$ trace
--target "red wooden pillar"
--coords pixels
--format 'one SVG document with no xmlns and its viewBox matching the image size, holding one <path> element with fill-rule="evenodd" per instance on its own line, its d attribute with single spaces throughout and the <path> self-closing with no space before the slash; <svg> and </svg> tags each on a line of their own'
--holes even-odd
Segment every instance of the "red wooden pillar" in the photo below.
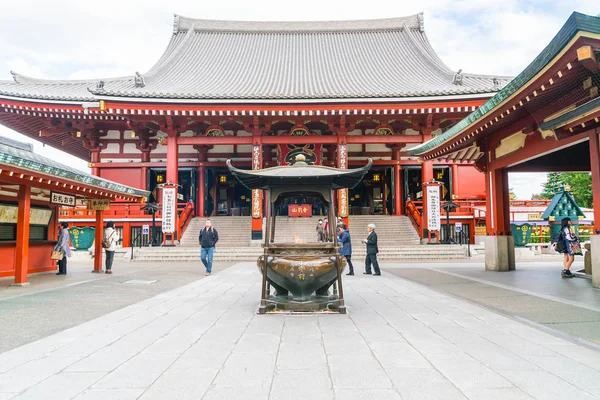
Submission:
<svg viewBox="0 0 600 400">
<path fill-rule="evenodd" d="M 452 181 L 452 192 L 451 194 L 453 199 L 459 198 L 459 178 L 458 165 L 454 163 L 451 167 Z"/>
<path fill-rule="evenodd" d="M 174 225 L 176 230 L 178 231 L 178 222 L 179 224 L 178 217 L 177 209 L 178 197 L 178 161 L 179 161 L 177 133 L 176 131 L 171 131 L 173 132 L 168 132 L 167 157 L 167 164 L 166 177 L 167 183 L 174 185 L 176 193 L 176 201 L 175 199 L 176 209 L 174 215 Z M 177 235 L 180 235 L 180 232 L 177 232 Z"/>
<path fill-rule="evenodd" d="M 18 211 L 17 230 L 16 245 L 14 286 L 23 286 L 29 284 L 27 280 L 28 268 L 29 240 L 30 218 L 31 192 L 31 186 L 20 185 L 18 195 Z"/>
<path fill-rule="evenodd" d="M 594 210 L 594 229 L 590 238 L 591 246 L 591 256 L 592 278 L 593 287 L 600 288 L 600 233 L 599 235 L 600 224 L 600 142 L 599 138 L 600 130 L 596 129 L 589 135 L 590 159 L 592 181 L 593 201 L 595 205 Z"/>
<path fill-rule="evenodd" d="M 421 176 L 422 184 L 426 183 L 433 180 L 434 176 L 433 169 L 433 162 L 431 161 L 424 161 L 421 166 Z"/>
<path fill-rule="evenodd" d="M 102 265 L 103 255 L 102 251 L 103 249 L 101 243 L 103 239 L 104 234 L 103 219 L 103 210 L 96 210 L 95 236 L 94 249 L 94 266 L 93 273 L 98 273 L 102 272 Z"/>
<path fill-rule="evenodd" d="M 167 168 L 166 175 L 167 182 L 170 182 L 172 184 L 178 184 L 178 148 L 177 137 L 176 133 L 169 133 L 168 139 L 167 154 Z"/>
<path fill-rule="evenodd" d="M 196 214 L 199 217 L 204 217 L 205 209 L 206 184 L 205 179 L 206 172 L 205 167 L 201 164 L 197 171 L 198 177 L 198 194 Z"/>
<path fill-rule="evenodd" d="M 514 239 L 512 238 L 510 230 L 510 209 L 509 192 L 508 171 L 504 169 L 491 169 L 486 172 L 486 192 L 487 196 L 486 209 L 486 230 L 487 232 L 485 244 L 485 265 L 487 270 L 498 271 L 509 271 L 515 269 Z"/>
<path fill-rule="evenodd" d="M 124 222 L 122 228 L 122 247 L 132 247 L 131 226 L 130 222 Z"/>
<path fill-rule="evenodd" d="M 400 163 L 400 152 L 404 145 L 394 145 L 391 147 L 392 151 L 392 160 L 395 160 L 394 169 L 394 215 L 404 215 L 404 211 L 402 207 L 403 199 L 402 181 L 401 177 L 402 169 Z"/>
<path fill-rule="evenodd" d="M 100 176 L 100 169 L 94 165 L 98 163 L 100 163 L 100 150 L 99 148 L 97 149 L 92 149 L 91 152 L 91 174 L 95 176 Z"/>
<path fill-rule="evenodd" d="M 404 214 L 402 207 L 402 189 L 400 175 L 402 170 L 398 160 L 394 167 L 394 207 L 395 211 L 394 215 L 400 216 Z"/>
<path fill-rule="evenodd" d="M 142 151 L 141 156 L 142 167 L 141 170 L 141 189 L 146 190 L 148 190 L 148 167 L 144 164 L 150 162 L 150 152 L 149 150 L 147 151 Z"/>
<path fill-rule="evenodd" d="M 486 173 L 486 192 L 487 196 L 486 209 L 486 225 L 487 235 L 496 236 L 510 235 L 510 207 L 509 192 L 508 171 L 504 169 L 498 170 L 491 170 Z"/>
</svg>

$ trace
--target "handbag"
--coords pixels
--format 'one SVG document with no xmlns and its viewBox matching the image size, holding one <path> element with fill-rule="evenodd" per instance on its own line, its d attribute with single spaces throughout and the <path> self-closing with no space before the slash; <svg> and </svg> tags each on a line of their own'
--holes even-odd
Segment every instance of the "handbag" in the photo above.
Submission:
<svg viewBox="0 0 600 400">
<path fill-rule="evenodd" d="M 54 260 L 62 260 L 64 256 L 63 252 L 59 251 L 53 250 L 51 254 L 51 259 Z"/>
<path fill-rule="evenodd" d="M 576 241 L 571 242 L 571 249 L 573 253 L 573 255 L 582 255 L 582 251 L 581 244 L 579 240 L 574 240 Z"/>
<path fill-rule="evenodd" d="M 111 244 L 110 239 L 114 233 L 114 230 L 109 237 L 102 240 L 101 245 L 104 249 L 107 249 L 111 247 Z"/>
</svg>

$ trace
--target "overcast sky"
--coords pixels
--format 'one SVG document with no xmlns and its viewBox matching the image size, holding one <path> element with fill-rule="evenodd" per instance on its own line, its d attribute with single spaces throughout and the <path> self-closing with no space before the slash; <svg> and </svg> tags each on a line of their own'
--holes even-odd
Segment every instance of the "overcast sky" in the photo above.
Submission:
<svg viewBox="0 0 600 400">
<path fill-rule="evenodd" d="M 21 0 L 3 5 L 0 18 L 0 79 L 11 79 L 10 70 L 33 77 L 52 79 L 79 79 L 121 76 L 149 70 L 162 54 L 172 34 L 173 14 L 210 19 L 258 20 L 324 20 L 386 18 L 410 15 L 423 11 L 425 16 L 425 30 L 436 52 L 451 69 L 474 73 L 501 75 L 517 75 L 548 43 L 574 10 L 595 16 L 600 10 L 597 0 L 573 0 L 566 2 L 551 0 L 521 1 L 517 0 L 426 0 L 416 1 L 394 0 L 374 0 L 355 2 L 344 0 L 305 0 L 297 2 L 266 0 L 223 0 L 215 2 L 192 0 L 105 0 L 101 2 L 74 0 Z M 519 198 L 527 198 L 539 191 L 541 183 L 545 181 L 545 174 L 512 174 L 510 183 Z M 35 151 L 83 169 L 87 169 L 87 163 L 36 142 Z M 0 125 L 0 133 L 16 139 L 32 141 Z"/>
</svg>

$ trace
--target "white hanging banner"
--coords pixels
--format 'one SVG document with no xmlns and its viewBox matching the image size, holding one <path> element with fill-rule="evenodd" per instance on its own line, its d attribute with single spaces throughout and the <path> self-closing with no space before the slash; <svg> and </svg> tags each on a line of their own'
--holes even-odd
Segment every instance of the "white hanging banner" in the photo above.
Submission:
<svg viewBox="0 0 600 400">
<path fill-rule="evenodd" d="M 441 231 L 440 199 L 440 186 L 436 185 L 432 185 L 426 187 L 427 203 L 427 228 L 431 231 Z"/>
<path fill-rule="evenodd" d="M 175 230 L 176 196 L 176 188 L 163 188 L 162 209 L 162 229 L 163 233 L 174 233 L 176 229 Z"/>
</svg>

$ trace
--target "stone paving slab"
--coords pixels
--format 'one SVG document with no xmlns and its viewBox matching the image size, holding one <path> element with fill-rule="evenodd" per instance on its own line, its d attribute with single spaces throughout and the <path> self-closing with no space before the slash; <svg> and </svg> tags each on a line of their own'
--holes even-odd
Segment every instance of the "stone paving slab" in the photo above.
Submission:
<svg viewBox="0 0 600 400">
<path fill-rule="evenodd" d="M 196 280 L 205 278 L 204 269 L 199 261 L 195 263 L 155 263 L 143 265 L 115 259 L 112 275 L 91 273 L 90 261 L 69 261 L 68 276 L 57 276 L 53 273 L 34 274 L 29 277 L 31 284 L 25 287 L 11 287 L 12 278 L 0 279 L 0 327 L 0 352 L 8 350 L 78 325 L 113 312 L 111 318 L 121 318 L 121 313 L 115 311 L 166 292 Z M 111 336 L 98 338 L 102 341 L 117 337 L 131 329 L 137 329 L 137 322 L 131 321 L 129 327 L 125 324 L 119 327 L 120 331 Z M 156 283 L 146 285 L 124 284 L 131 280 L 156 280 Z M 217 273 L 233 263 L 217 263 L 213 266 Z M 187 311 L 195 314 L 197 304 L 192 304 Z M 93 331 L 98 327 L 92 324 L 84 325 Z M 102 324 L 110 321 L 106 318 L 102 318 Z M 0 364 L 0 372 L 4 371 L 4 366 Z M 63 335 L 63 340 L 70 340 Z M 180 321 L 174 321 L 176 326 Z"/>
<path fill-rule="evenodd" d="M 550 329 L 600 345 L 600 290 L 592 289 L 590 280 L 582 279 L 563 279 L 556 273 L 556 269 L 543 265 L 525 267 L 517 272 L 513 271 L 500 273 L 470 268 L 396 268 L 387 270 L 392 274 L 419 283 L 443 293 L 447 293 L 460 298 L 466 299 L 474 303 L 545 326 Z M 454 322 L 468 323 L 460 314 L 454 313 Z M 439 318 L 429 316 L 425 313 L 426 318 Z"/>
<path fill-rule="evenodd" d="M 257 315 L 259 279 L 253 263 L 240 263 L 217 274 L 168 291 L 39 340 L 0 354 L 0 399 L 24 399 L 47 398 L 87 400 L 94 399 L 351 399 L 600 399 L 600 352 L 596 350 L 540 330 L 492 311 L 385 272 L 381 277 L 365 276 L 347 277 L 345 288 L 348 315 Z"/>
</svg>

